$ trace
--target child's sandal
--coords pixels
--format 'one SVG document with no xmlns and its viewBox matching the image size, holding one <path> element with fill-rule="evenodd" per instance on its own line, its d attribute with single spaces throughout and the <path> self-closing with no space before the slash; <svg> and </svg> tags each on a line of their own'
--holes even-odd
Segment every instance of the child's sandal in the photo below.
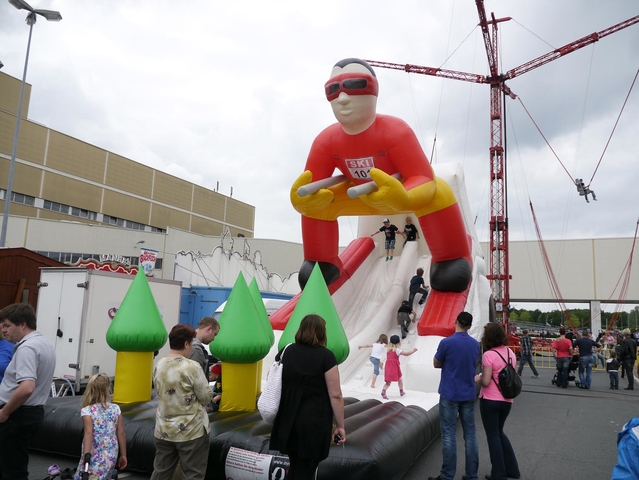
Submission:
<svg viewBox="0 0 639 480">
<path fill-rule="evenodd" d="M 405 396 L 406 394 L 404 390 L 400 390 L 400 396 Z"/>
<path fill-rule="evenodd" d="M 382 390 L 381 395 L 383 399 L 388 400 L 388 397 L 386 395 L 386 390 Z"/>
</svg>

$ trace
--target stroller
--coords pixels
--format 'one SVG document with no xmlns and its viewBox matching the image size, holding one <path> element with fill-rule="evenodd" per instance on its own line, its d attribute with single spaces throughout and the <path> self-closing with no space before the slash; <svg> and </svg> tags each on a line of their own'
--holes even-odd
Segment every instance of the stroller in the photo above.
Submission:
<svg viewBox="0 0 639 480">
<path fill-rule="evenodd" d="M 576 377 L 575 373 L 579 366 L 579 356 L 575 354 L 572 357 L 569 363 L 568 374 L 567 379 L 567 383 L 574 381 L 575 382 L 575 386 L 579 387 L 580 381 Z M 551 381 L 553 385 L 557 385 L 557 371 Z"/>
</svg>

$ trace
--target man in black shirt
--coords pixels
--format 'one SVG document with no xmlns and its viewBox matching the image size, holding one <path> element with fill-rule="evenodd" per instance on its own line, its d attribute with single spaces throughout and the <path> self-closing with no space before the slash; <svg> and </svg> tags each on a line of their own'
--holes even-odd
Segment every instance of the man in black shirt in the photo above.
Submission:
<svg viewBox="0 0 639 480">
<path fill-rule="evenodd" d="M 631 331 L 627 328 L 623 330 L 624 338 L 620 344 L 621 349 L 620 361 L 623 365 L 628 378 L 628 387 L 624 388 L 626 390 L 634 390 L 634 374 L 633 369 L 637 353 L 637 342 L 632 338 Z"/>
<path fill-rule="evenodd" d="M 592 353 L 593 347 L 600 348 L 600 345 L 591 338 L 587 329 L 582 331 L 582 337 L 575 340 L 574 347 L 579 348 L 579 371 L 580 383 L 579 388 L 584 389 L 589 389 L 591 384 L 592 371 L 593 357 Z"/>
</svg>

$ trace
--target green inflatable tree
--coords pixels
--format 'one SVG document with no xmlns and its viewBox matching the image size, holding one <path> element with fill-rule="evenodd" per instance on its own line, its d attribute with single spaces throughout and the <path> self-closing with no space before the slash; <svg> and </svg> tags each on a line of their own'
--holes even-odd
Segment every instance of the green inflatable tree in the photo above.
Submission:
<svg viewBox="0 0 639 480">
<path fill-rule="evenodd" d="M 269 336 L 271 346 L 274 344 L 275 338 L 273 330 L 269 319 L 268 314 L 264 305 L 261 294 L 255 277 L 254 276 L 249 285 L 249 291 L 260 316 L 264 324 L 266 329 Z"/>
<path fill-rule="evenodd" d="M 350 350 L 348 340 L 318 264 L 316 264 L 281 337 L 278 345 L 279 349 L 295 341 L 295 335 L 303 318 L 309 314 L 318 314 L 326 321 L 327 339 L 327 348 L 333 352 L 339 365 L 348 357 Z"/>
<path fill-rule="evenodd" d="M 220 331 L 215 341 L 210 344 L 211 353 L 224 362 L 245 363 L 253 363 L 263 359 L 268 353 L 273 343 L 269 335 L 268 329 L 272 336 L 272 327 L 266 325 L 257 308 L 252 296 L 241 272 L 240 272 L 219 320 L 220 326 Z"/>
<path fill-rule="evenodd" d="M 140 268 L 128 290 L 112 322 L 107 331 L 106 338 L 108 345 L 117 352 L 153 352 L 161 348 L 167 342 L 168 334 L 143 269 Z"/>
</svg>

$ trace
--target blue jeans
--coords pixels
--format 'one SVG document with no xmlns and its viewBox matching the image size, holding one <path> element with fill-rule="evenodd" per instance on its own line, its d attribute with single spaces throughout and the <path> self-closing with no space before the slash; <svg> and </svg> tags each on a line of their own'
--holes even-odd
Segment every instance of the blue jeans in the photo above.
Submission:
<svg viewBox="0 0 639 480">
<path fill-rule="evenodd" d="M 490 459 L 491 463 L 491 480 L 507 480 L 507 478 L 520 478 L 520 473 L 517 460 L 514 451 L 510 442 L 503 430 L 504 425 L 512 406 L 510 402 L 497 401 L 480 399 L 480 412 L 484 429 L 486 433 Z"/>
<path fill-rule="evenodd" d="M 580 388 L 589 388 L 591 384 L 592 370 L 592 363 L 593 359 L 592 355 L 588 355 L 584 356 L 579 356 L 579 368 Z"/>
<path fill-rule="evenodd" d="M 532 359 L 532 355 L 528 355 L 522 354 L 521 357 L 519 365 L 518 372 L 519 376 L 521 376 L 524 367 L 527 362 L 529 366 L 535 376 L 538 376 L 538 372 L 533 363 Z"/>
<path fill-rule="evenodd" d="M 569 357 L 565 357 L 561 358 L 557 358 L 557 381 L 556 383 L 558 387 L 567 387 L 569 367 L 570 362 L 571 358 Z"/>
<path fill-rule="evenodd" d="M 374 371 L 374 375 L 379 375 L 380 369 L 379 371 L 380 365 L 380 359 L 372 356 L 370 356 L 369 359 L 371 362 L 373 366 Z"/>
<path fill-rule="evenodd" d="M 619 383 L 619 376 L 617 371 L 611 371 L 610 373 L 609 371 L 610 384 L 610 388 L 618 389 Z"/>
<path fill-rule="evenodd" d="M 415 297 L 418 293 L 422 295 L 420 300 L 420 304 L 421 303 L 425 302 L 428 295 L 428 291 L 422 287 L 418 287 L 420 288 L 414 291 L 409 291 L 409 304 L 412 309 L 414 300 Z"/>
<path fill-rule="evenodd" d="M 465 477 L 469 480 L 477 479 L 479 462 L 478 445 L 475 427 L 474 400 L 462 402 L 449 401 L 440 397 L 439 409 L 443 456 L 443 462 L 440 474 L 441 480 L 453 480 L 456 472 L 457 458 L 456 435 L 456 419 L 459 414 L 465 444 Z"/>
</svg>

